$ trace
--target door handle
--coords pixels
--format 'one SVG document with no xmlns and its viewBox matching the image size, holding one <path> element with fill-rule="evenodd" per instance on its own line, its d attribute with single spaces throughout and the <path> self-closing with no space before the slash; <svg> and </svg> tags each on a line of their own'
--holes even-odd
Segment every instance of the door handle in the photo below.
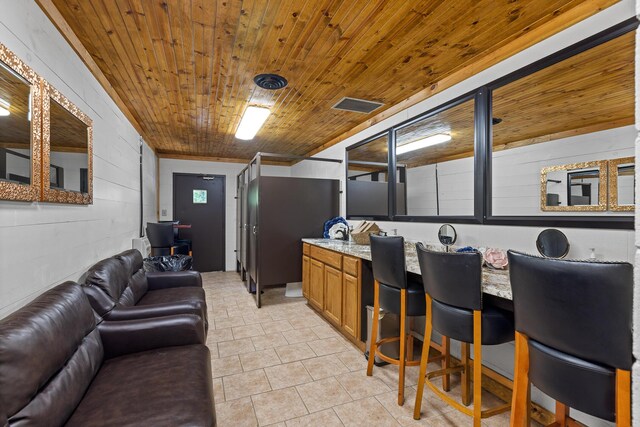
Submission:
<svg viewBox="0 0 640 427">
<path fill-rule="evenodd" d="M 254 235 L 258 234 L 257 233 L 257 226 L 254 225 L 252 229 Z"/>
</svg>

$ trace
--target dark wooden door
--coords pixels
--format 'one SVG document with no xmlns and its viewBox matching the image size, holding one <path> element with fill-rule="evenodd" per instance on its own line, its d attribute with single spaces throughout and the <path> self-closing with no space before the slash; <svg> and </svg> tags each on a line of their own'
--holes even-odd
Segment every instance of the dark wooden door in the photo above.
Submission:
<svg viewBox="0 0 640 427">
<path fill-rule="evenodd" d="M 201 272 L 225 270 L 225 177 L 220 175 L 173 174 L 173 218 L 183 224 L 190 224 L 192 229 L 180 229 L 180 239 L 188 239 L 192 240 L 193 262 L 193 269 Z"/>
</svg>

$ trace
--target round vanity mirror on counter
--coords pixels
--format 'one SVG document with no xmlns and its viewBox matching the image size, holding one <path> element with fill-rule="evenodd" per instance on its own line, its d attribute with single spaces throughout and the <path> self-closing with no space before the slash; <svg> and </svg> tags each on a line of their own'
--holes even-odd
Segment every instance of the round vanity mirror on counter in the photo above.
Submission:
<svg viewBox="0 0 640 427">
<path fill-rule="evenodd" d="M 438 238 L 441 243 L 447 247 L 447 248 L 455 243 L 457 238 L 457 234 L 455 228 L 450 224 L 443 224 L 440 228 L 438 232 Z"/>
<path fill-rule="evenodd" d="M 536 241 L 536 245 L 539 253 L 545 257 L 552 258 L 563 258 L 568 254 L 570 246 L 566 235 L 559 230 L 555 229 L 546 229 L 539 234 Z"/>
</svg>

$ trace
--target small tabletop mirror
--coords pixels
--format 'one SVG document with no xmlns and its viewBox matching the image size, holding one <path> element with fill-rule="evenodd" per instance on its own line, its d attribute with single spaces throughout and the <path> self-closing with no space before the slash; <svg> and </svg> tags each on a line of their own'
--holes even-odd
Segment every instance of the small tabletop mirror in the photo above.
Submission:
<svg viewBox="0 0 640 427">
<path fill-rule="evenodd" d="M 443 224 L 440 228 L 438 232 L 438 237 L 440 242 L 448 248 L 455 243 L 457 238 L 457 234 L 455 229 L 452 225 L 448 224 Z"/>
<path fill-rule="evenodd" d="M 539 253 L 545 257 L 552 258 L 563 258 L 568 254 L 570 246 L 566 235 L 559 230 L 555 229 L 546 229 L 539 234 L 536 241 L 536 245 Z"/>
</svg>

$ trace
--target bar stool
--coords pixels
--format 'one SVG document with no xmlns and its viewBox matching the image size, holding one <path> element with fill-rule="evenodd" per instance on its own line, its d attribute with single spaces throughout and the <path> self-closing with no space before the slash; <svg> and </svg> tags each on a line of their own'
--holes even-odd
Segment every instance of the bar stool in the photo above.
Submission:
<svg viewBox="0 0 640 427">
<path fill-rule="evenodd" d="M 574 408 L 593 416 L 615 422 L 619 426 L 631 426 L 630 401 L 630 370 L 633 362 L 632 351 L 632 329 L 633 266 L 625 262 L 572 261 L 544 258 L 508 251 L 515 317 L 516 343 L 514 384 L 512 403 L 511 426 L 528 426 L 530 383 L 557 400 L 555 426 L 570 425 L 569 408 Z"/>
<path fill-rule="evenodd" d="M 374 306 L 373 315 L 376 320 L 381 308 L 400 316 L 400 336 L 384 338 L 377 342 L 378 330 L 378 322 L 374 319 L 372 327 L 367 372 L 367 377 L 372 375 L 374 361 L 376 356 L 389 363 L 399 366 L 398 405 L 404 405 L 404 392 L 405 366 L 419 366 L 420 360 L 413 361 L 413 335 L 406 336 L 406 316 L 425 316 L 425 309 L 424 290 L 420 283 L 407 280 L 405 257 L 404 238 L 400 236 L 386 237 L 370 235 L 371 245 L 371 252 L 374 282 Z M 399 358 L 395 359 L 383 354 L 378 347 L 386 343 L 399 341 Z"/>
<path fill-rule="evenodd" d="M 427 316 L 425 324 L 425 341 L 434 330 L 451 338 L 462 342 L 462 365 L 443 369 L 427 373 L 429 346 L 423 347 L 420 369 L 420 374 L 414 412 L 414 419 L 420 419 L 422 398 L 425 383 L 445 402 L 460 411 L 473 417 L 473 426 L 481 426 L 481 419 L 508 411 L 510 407 L 509 403 L 482 411 L 481 402 L 482 380 L 482 345 L 496 345 L 514 340 L 514 323 L 512 314 L 504 310 L 482 303 L 482 255 L 476 252 L 458 253 L 433 252 L 426 249 L 420 242 L 416 247 L 424 285 Z M 448 375 L 455 372 L 461 372 L 462 380 L 462 404 L 456 401 L 438 388 L 431 382 L 432 378 Z M 473 409 L 466 407 L 471 404 L 470 387 L 470 344 L 473 344 Z"/>
</svg>

